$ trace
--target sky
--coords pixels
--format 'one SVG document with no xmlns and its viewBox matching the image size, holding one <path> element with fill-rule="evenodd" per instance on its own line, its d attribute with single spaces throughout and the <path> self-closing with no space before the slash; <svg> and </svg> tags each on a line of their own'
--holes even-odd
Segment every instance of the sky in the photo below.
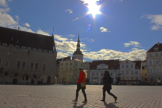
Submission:
<svg viewBox="0 0 162 108">
<path fill-rule="evenodd" d="M 72 56 L 76 48 L 78 36 L 79 34 L 81 45 L 81 50 L 84 56 L 84 61 L 103 60 L 117 59 L 122 60 L 128 59 L 131 60 L 145 60 L 146 52 L 155 44 L 159 42 L 161 43 L 162 37 L 162 0 L 38 0 L 0 0 L 0 26 L 8 28 L 17 29 L 20 27 L 20 30 L 30 32 L 51 36 L 54 31 L 57 54 L 57 58 Z M 90 13 L 100 11 L 95 16 Z M 100 10 L 96 10 L 99 5 Z"/>
</svg>

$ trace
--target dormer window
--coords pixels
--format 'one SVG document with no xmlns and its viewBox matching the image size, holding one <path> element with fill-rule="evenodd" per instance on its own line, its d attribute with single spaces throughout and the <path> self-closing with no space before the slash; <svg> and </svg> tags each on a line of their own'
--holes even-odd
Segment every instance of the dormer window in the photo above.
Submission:
<svg viewBox="0 0 162 108">
<path fill-rule="evenodd" d="M 158 51 L 158 47 L 157 47 L 153 49 L 155 50 L 153 51 Z"/>
</svg>

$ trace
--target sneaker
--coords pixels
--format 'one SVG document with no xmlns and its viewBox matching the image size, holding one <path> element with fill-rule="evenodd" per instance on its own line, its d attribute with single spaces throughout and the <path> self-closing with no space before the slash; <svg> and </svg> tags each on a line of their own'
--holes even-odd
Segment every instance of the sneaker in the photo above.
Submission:
<svg viewBox="0 0 162 108">
<path fill-rule="evenodd" d="M 74 102 L 77 102 L 76 98 L 75 100 L 71 100 Z"/>
<path fill-rule="evenodd" d="M 84 100 L 82 103 L 86 103 L 88 102 Z"/>
<path fill-rule="evenodd" d="M 105 102 L 105 100 L 101 99 L 103 100 L 99 100 Z"/>
</svg>

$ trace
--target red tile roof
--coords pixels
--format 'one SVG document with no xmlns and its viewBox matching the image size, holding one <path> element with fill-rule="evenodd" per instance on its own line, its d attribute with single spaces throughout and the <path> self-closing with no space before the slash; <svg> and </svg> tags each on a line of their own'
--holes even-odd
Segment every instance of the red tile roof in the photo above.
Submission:
<svg viewBox="0 0 162 108">
<path fill-rule="evenodd" d="M 34 48 L 46 50 L 48 51 L 49 50 L 53 51 L 53 46 L 55 46 L 53 37 L 51 36 L 47 36 L 34 33 L 27 32 L 23 31 L 17 30 L 1 27 L 0 28 L 0 44 L 5 43 L 7 43 L 7 45 L 12 44 L 15 46 L 16 45 L 29 47 Z"/>
<path fill-rule="evenodd" d="M 160 44 L 156 44 L 147 51 L 148 52 L 155 52 L 162 51 L 162 43 L 158 43 Z M 154 48 L 158 48 L 158 51 L 154 51 Z"/>
</svg>

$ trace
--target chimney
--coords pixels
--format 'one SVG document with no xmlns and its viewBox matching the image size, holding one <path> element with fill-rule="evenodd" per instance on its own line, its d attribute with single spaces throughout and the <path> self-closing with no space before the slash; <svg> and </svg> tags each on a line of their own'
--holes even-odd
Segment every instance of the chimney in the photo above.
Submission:
<svg viewBox="0 0 162 108">
<path fill-rule="evenodd" d="M 160 43 L 158 41 L 158 47 Z"/>
</svg>

